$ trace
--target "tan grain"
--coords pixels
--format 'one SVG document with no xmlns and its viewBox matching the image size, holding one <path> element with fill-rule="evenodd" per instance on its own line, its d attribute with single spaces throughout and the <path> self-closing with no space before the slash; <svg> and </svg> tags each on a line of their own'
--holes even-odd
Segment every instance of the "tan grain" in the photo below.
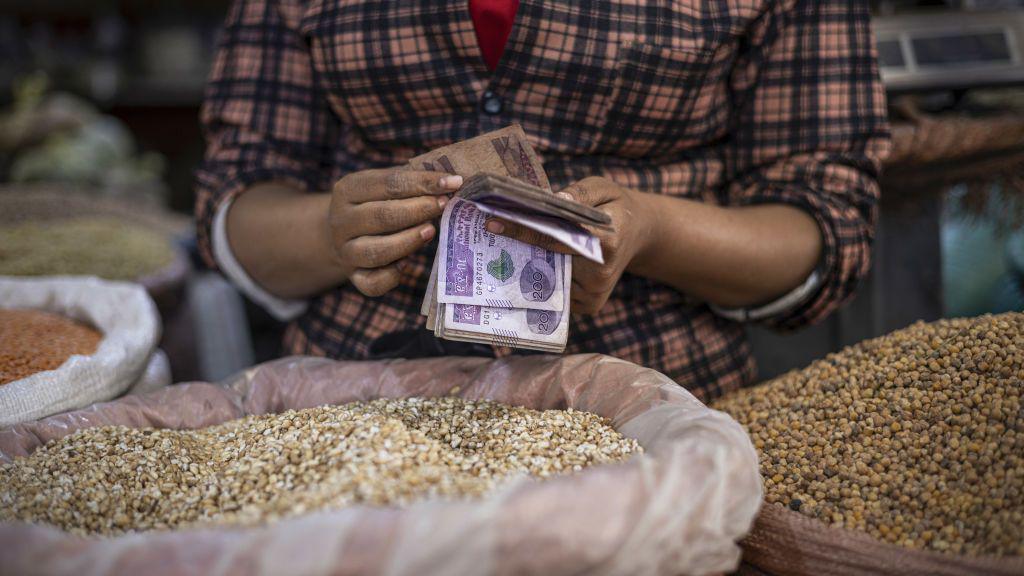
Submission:
<svg viewBox="0 0 1024 576">
<path fill-rule="evenodd" d="M 970 555 L 1024 555 L 1024 313 L 922 323 L 857 345 L 767 383 L 724 398 L 714 405 L 742 422 L 759 450 L 766 500 L 834 525 L 868 533 L 880 540 L 907 547 Z"/>
<path fill-rule="evenodd" d="M 91 275 L 114 280 L 135 280 L 158 271 L 172 262 L 174 257 L 173 247 L 166 236 L 122 219 L 110 217 L 81 217 L 69 219 L 40 222 L 26 222 L 0 226 L 0 275 L 25 276 L 78 275 Z"/>
<path fill-rule="evenodd" d="M 624 438 L 598 415 L 572 410 L 538 411 L 486 401 L 469 401 L 448 397 L 431 399 L 414 398 L 320 407 L 271 415 L 251 416 L 201 430 L 166 430 L 105 427 L 85 429 L 41 447 L 31 455 L 0 467 L 0 519 L 45 522 L 80 534 L 108 534 L 209 524 L 257 524 L 321 509 L 335 509 L 351 505 L 400 506 L 426 498 L 477 498 L 517 475 L 542 478 L 581 470 L 591 465 L 618 462 L 642 451 L 635 440 Z"/>
</svg>

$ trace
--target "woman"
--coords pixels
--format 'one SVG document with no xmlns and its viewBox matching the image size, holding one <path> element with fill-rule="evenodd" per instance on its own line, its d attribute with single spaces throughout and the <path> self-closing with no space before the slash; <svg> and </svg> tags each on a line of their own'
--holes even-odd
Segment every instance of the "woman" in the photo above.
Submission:
<svg viewBox="0 0 1024 576">
<path fill-rule="evenodd" d="M 841 0 L 699 0 L 582 3 L 565 0 L 464 0 L 371 3 L 360 1 L 238 0 L 230 11 L 202 113 L 209 148 L 198 178 L 199 239 L 206 259 L 279 317 L 293 319 L 284 338 L 287 352 L 354 359 L 451 354 L 506 354 L 510 350 L 438 341 L 424 332 L 418 310 L 436 245 L 434 221 L 462 180 L 435 173 L 394 170 L 421 152 L 519 122 L 541 155 L 553 186 L 612 215 L 613 230 L 601 233 L 605 265 L 574 258 L 569 353 L 600 352 L 658 369 L 706 400 L 751 381 L 755 370 L 741 323 L 750 320 L 788 330 L 821 319 L 847 299 L 867 270 L 878 194 L 877 171 L 888 149 L 888 130 L 865 2 Z M 536 243 L 546 242 L 509 224 L 493 221 L 491 230 Z"/>
</svg>

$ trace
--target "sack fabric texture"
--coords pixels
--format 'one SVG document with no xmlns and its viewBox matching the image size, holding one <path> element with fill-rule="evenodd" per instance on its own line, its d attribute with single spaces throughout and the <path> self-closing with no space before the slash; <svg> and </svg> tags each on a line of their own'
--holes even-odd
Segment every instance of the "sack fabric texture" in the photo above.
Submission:
<svg viewBox="0 0 1024 576">
<path fill-rule="evenodd" d="M 1019 576 L 1024 574 L 1024 557 L 974 557 L 953 555 L 930 551 L 914 550 L 879 541 L 864 533 L 829 526 L 820 521 L 774 505 L 763 506 L 752 531 L 742 543 L 744 562 L 775 576 L 974 576 L 978 575 Z"/>
<path fill-rule="evenodd" d="M 726 414 L 709 409 L 664 375 L 611 357 L 590 354 L 564 357 L 456 358 L 354 362 L 292 357 L 251 368 L 220 384 L 191 382 L 0 430 L 0 463 L 30 453 L 44 443 L 83 428 L 104 425 L 190 429 L 204 427 L 248 415 L 379 398 L 455 395 L 469 399 L 487 399 L 539 409 L 580 409 L 608 417 L 616 429 L 640 442 L 646 452 L 618 465 L 599 466 L 540 482 L 519 477 L 480 500 L 428 500 L 402 508 L 358 506 L 317 512 L 258 527 L 207 527 L 131 534 L 112 538 L 82 538 L 45 525 L 0 523 L 0 572 L 11 574 L 218 574 L 387 574 L 391 575 L 518 574 L 721 574 L 737 567 L 741 555 L 737 543 L 750 529 L 763 497 L 756 453 L 744 430 Z"/>
<path fill-rule="evenodd" d="M 169 367 L 163 354 L 154 354 L 161 334 L 161 323 L 156 307 L 142 286 L 130 283 L 106 281 L 91 277 L 60 277 L 18 278 L 0 276 L 0 307 L 34 309 L 56 313 L 90 324 L 104 335 L 96 351 L 90 355 L 73 355 L 56 369 L 40 372 L 0 386 L 0 426 L 6 426 L 84 407 L 94 403 L 112 399 L 138 385 L 140 390 L 151 390 L 170 383 Z"/>
</svg>

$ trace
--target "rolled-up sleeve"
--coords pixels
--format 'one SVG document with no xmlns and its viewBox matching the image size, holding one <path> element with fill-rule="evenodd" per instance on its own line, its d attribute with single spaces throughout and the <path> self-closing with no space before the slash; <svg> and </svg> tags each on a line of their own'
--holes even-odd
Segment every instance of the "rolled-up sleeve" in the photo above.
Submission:
<svg viewBox="0 0 1024 576">
<path fill-rule="evenodd" d="M 888 153 L 890 144 L 884 91 L 879 78 L 867 2 L 843 0 L 792 0 L 778 3 L 772 11 L 763 15 L 751 31 L 749 52 L 736 63 L 731 84 L 734 103 L 739 111 L 725 157 L 729 183 L 725 188 L 723 202 L 734 206 L 775 203 L 791 205 L 806 211 L 817 221 L 822 238 L 821 286 L 800 303 L 760 322 L 781 329 L 791 329 L 823 319 L 848 299 L 869 268 L 879 192 L 877 179 L 881 162 Z"/>
<path fill-rule="evenodd" d="M 273 181 L 289 183 L 307 191 L 329 190 L 333 173 L 332 159 L 340 128 L 339 120 L 330 109 L 313 67 L 308 45 L 298 29 L 304 9 L 301 2 L 286 0 L 236 0 L 230 8 L 208 82 L 200 118 L 206 142 L 205 158 L 196 173 L 196 208 L 197 234 L 201 254 L 211 267 L 217 267 L 212 245 L 212 227 L 219 208 L 256 183 Z"/>
</svg>

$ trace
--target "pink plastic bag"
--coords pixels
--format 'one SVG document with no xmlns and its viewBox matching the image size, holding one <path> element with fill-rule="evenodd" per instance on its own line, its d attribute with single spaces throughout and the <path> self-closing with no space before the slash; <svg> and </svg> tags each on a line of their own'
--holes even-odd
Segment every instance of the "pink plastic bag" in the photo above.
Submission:
<svg viewBox="0 0 1024 576">
<path fill-rule="evenodd" d="M 661 373 L 605 356 L 583 355 L 565 357 L 459 358 L 377 362 L 341 362 L 309 358 L 288 358 L 255 367 L 222 384 L 195 383 L 175 386 L 0 430 L 0 461 L 27 454 L 45 442 L 86 427 L 109 424 L 195 429 L 242 416 L 382 397 L 457 395 L 472 399 L 484 398 L 541 409 L 573 407 L 607 416 L 618 430 L 640 441 L 647 453 L 620 465 L 592 467 L 579 474 L 539 482 L 524 480 L 513 482 L 480 501 L 425 501 L 401 509 L 360 506 L 315 513 L 256 528 L 215 528 L 141 533 L 112 538 L 78 538 L 51 527 L 16 523 L 0 524 L 0 572 L 7 574 L 255 574 L 667 574 L 705 574 L 735 569 L 741 556 L 736 542 L 750 529 L 762 498 L 755 450 L 741 427 L 725 414 L 709 409 Z"/>
</svg>

